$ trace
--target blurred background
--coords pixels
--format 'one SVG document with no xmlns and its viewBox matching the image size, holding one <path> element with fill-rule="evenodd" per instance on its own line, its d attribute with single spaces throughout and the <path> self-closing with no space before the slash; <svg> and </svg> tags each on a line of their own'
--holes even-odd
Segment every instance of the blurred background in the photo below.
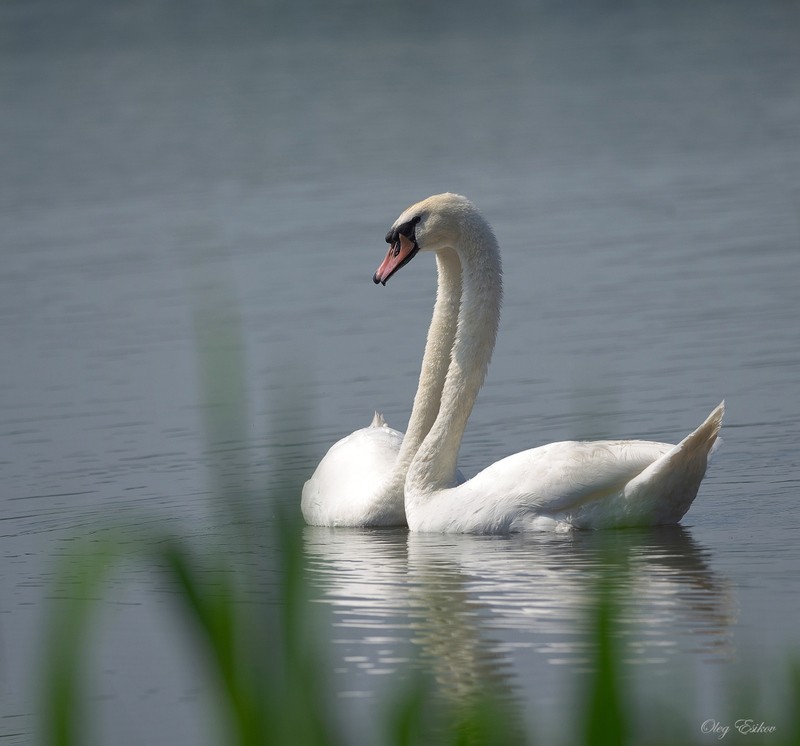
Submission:
<svg viewBox="0 0 800 746">
<path fill-rule="evenodd" d="M 479 205 L 500 238 L 506 277 L 504 317 L 492 368 L 469 424 L 459 464 L 467 476 L 510 453 L 557 439 L 636 436 L 676 442 L 726 398 L 725 442 L 680 533 L 626 540 L 635 572 L 636 619 L 648 629 L 629 653 L 649 673 L 689 672 L 698 685 L 725 679 L 735 661 L 780 659 L 797 646 L 800 550 L 797 510 L 800 419 L 800 7 L 794 0 L 669 2 L 341 2 L 4 0 L 0 6 L 0 491 L 0 737 L 22 744 L 34 733 L 35 661 L 53 568 L 71 541 L 100 523 L 127 519 L 131 535 L 166 523 L 184 535 L 211 535 L 230 518 L 217 501 L 208 469 L 211 449 L 234 472 L 244 454 L 253 488 L 302 483 L 332 442 L 369 422 L 376 408 L 399 430 L 407 422 L 435 290 L 433 262 L 421 255 L 384 289 L 371 283 L 388 227 L 407 205 L 438 191 L 462 192 Z M 438 580 L 467 616 L 455 638 L 486 653 L 466 667 L 494 674 L 554 731 L 567 714 L 563 696 L 582 660 L 574 627 L 588 587 L 580 579 L 591 539 L 408 540 L 406 534 L 308 531 L 305 546 L 318 578 L 316 598 L 332 615 L 328 631 L 343 713 L 358 712 L 362 728 L 401 663 L 434 646 L 443 624 L 431 615 L 419 569 L 444 562 Z M 143 575 L 132 574 L 109 594 L 92 661 L 97 743 L 210 743 L 202 666 Z M 235 416 L 208 441 L 209 412 L 233 400 Z M 215 350 L 214 387 L 204 382 L 208 344 Z M 279 493 L 287 506 L 299 506 L 299 493 Z M 696 726 L 713 714 L 699 701 Z"/>
</svg>

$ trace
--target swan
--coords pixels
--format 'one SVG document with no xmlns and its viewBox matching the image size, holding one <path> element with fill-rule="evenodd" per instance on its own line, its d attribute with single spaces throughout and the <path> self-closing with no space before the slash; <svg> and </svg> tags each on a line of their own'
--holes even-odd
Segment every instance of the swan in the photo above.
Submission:
<svg viewBox="0 0 800 746">
<path fill-rule="evenodd" d="M 404 211 L 389 231 L 390 250 L 372 280 L 383 285 L 419 252 L 435 252 L 439 271 L 439 290 L 459 287 L 461 300 L 454 338 L 436 417 L 412 457 L 405 476 L 404 495 L 406 519 L 411 531 L 497 534 L 531 530 L 595 529 L 677 523 L 691 506 L 706 470 L 708 455 L 718 436 L 725 405 L 722 401 L 696 430 L 676 445 L 638 440 L 570 441 L 553 443 L 505 457 L 461 484 L 455 484 L 455 464 L 466 423 L 485 378 L 498 331 L 502 293 L 502 271 L 498 245 L 490 226 L 473 204 L 463 196 L 446 193 L 427 198 Z"/>
<path fill-rule="evenodd" d="M 404 486 L 406 473 L 413 457 L 436 418 L 454 341 L 461 298 L 460 276 L 449 267 L 451 256 L 443 255 L 437 258 L 440 280 L 422 362 L 418 386 L 405 435 L 388 426 L 382 415 L 376 412 L 369 426 L 356 431 L 335 443 L 325 455 L 302 490 L 301 509 L 304 519 L 309 525 L 362 527 L 385 526 L 406 526 L 404 503 Z M 394 246 L 402 246 L 408 252 L 411 245 L 408 235 L 413 235 L 413 226 L 399 225 L 387 234 L 386 241 Z M 464 476 L 455 469 L 453 484 L 464 482 Z"/>
</svg>

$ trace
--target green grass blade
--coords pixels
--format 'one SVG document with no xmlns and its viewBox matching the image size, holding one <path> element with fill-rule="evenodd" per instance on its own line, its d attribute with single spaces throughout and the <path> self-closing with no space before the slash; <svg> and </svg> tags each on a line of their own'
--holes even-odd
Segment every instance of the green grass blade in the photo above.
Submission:
<svg viewBox="0 0 800 746">
<path fill-rule="evenodd" d="M 586 746 L 622 746 L 627 742 L 630 729 L 628 713 L 623 706 L 623 696 L 621 686 L 621 662 L 615 634 L 618 615 L 617 602 L 609 577 L 602 577 L 594 618 L 594 662 L 585 706 L 584 733 Z"/>
<path fill-rule="evenodd" d="M 115 542 L 109 541 L 96 545 L 82 544 L 61 560 L 55 587 L 55 595 L 48 615 L 43 669 L 42 712 L 44 742 L 53 746 L 78 746 L 84 743 L 83 725 L 87 718 L 84 687 L 86 650 L 91 628 L 91 616 L 97 598 L 101 596 L 103 584 L 119 557 Z"/>
</svg>

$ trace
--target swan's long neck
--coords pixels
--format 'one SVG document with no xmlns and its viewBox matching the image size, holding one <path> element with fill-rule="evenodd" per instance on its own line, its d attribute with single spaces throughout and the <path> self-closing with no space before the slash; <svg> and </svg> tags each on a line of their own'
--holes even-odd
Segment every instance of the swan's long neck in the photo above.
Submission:
<svg viewBox="0 0 800 746">
<path fill-rule="evenodd" d="M 431 428 L 439 412 L 441 398 L 450 361 L 450 353 L 455 338 L 462 290 L 461 263 L 455 251 L 448 250 L 437 253 L 438 283 L 437 297 L 427 337 L 418 386 L 408 426 L 386 490 L 387 499 L 395 501 L 397 492 L 402 493 L 408 469 L 418 449 Z"/>
<path fill-rule="evenodd" d="M 431 428 L 439 412 L 441 398 L 448 370 L 451 350 L 455 337 L 462 290 L 460 261 L 455 251 L 447 250 L 437 254 L 438 282 L 437 297 L 427 338 L 418 387 L 406 433 L 398 458 L 398 465 L 402 467 L 404 476 L 416 452 Z"/>
<path fill-rule="evenodd" d="M 456 331 L 437 416 L 411 463 L 405 483 L 406 508 L 412 507 L 430 493 L 454 484 L 457 458 L 464 430 L 478 393 L 484 381 L 496 340 L 502 297 L 502 271 L 498 246 L 490 227 L 483 219 L 476 215 L 464 225 L 455 252 L 461 267 L 462 294 Z"/>
</svg>

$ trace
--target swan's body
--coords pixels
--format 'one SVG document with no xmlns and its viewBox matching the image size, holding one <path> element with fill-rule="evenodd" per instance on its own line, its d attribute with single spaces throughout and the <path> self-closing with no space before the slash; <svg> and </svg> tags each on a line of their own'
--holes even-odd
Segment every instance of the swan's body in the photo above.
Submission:
<svg viewBox="0 0 800 746">
<path fill-rule="evenodd" d="M 435 492 L 410 491 L 412 506 L 407 508 L 407 517 L 412 530 L 467 533 L 505 533 L 534 529 L 562 531 L 577 528 L 606 528 L 677 523 L 692 503 L 706 469 L 708 443 L 716 437 L 723 411 L 721 404 L 702 426 L 678 445 L 637 440 L 581 442 L 557 442 L 512 455 L 493 464 L 460 486 Z"/>
<path fill-rule="evenodd" d="M 721 403 L 699 428 L 677 445 L 643 441 L 559 442 L 519 453 L 495 463 L 470 480 L 455 487 L 455 465 L 464 429 L 487 369 L 495 343 L 502 295 L 502 274 L 498 247 L 490 227 L 470 202 L 459 195 L 442 194 L 414 205 L 400 216 L 387 237 L 392 247 L 373 279 L 383 284 L 419 251 L 435 251 L 439 270 L 439 297 L 460 293 L 461 301 L 437 415 L 413 454 L 405 475 L 405 512 L 409 528 L 416 531 L 498 533 L 535 529 L 600 528 L 677 523 L 691 505 L 706 470 L 707 458 L 719 432 L 724 407 Z"/>
</svg>

